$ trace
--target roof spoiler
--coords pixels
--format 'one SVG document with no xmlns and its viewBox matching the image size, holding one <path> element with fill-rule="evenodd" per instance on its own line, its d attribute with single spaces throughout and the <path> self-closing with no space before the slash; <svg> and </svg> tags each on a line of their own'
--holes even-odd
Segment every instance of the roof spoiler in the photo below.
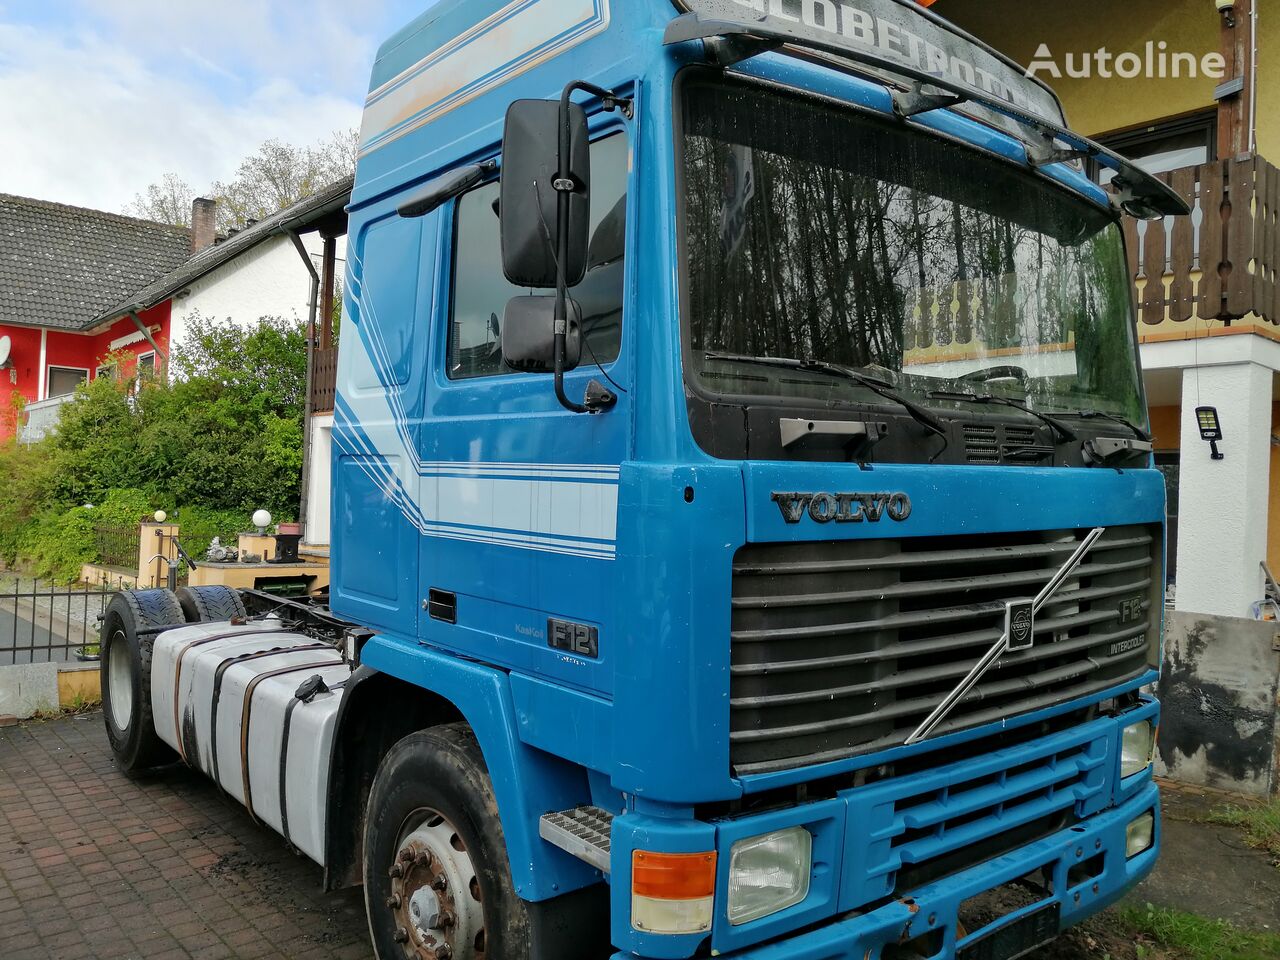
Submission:
<svg viewBox="0 0 1280 960">
<path fill-rule="evenodd" d="M 1077 160 L 1091 160 L 1114 172 L 1112 206 L 1141 220 L 1190 214 L 1188 202 L 1162 181 L 1094 141 L 983 90 L 925 70 L 900 59 L 881 54 L 878 47 L 852 44 L 836 33 L 828 35 L 776 17 L 760 16 L 747 21 L 708 17 L 694 11 L 677 17 L 668 25 L 663 42 L 668 46 L 701 39 L 712 61 L 723 67 L 787 46 L 794 52 L 820 53 L 822 64 L 846 70 L 859 66 L 906 81 L 892 92 L 895 113 L 904 120 L 930 111 L 969 104 L 1008 120 L 1026 147 L 1028 161 L 1033 168 Z"/>
</svg>

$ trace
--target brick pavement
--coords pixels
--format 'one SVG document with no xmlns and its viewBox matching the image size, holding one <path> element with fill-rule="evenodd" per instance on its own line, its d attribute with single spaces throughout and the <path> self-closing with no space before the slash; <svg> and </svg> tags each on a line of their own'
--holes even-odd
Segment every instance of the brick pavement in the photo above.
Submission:
<svg viewBox="0 0 1280 960">
<path fill-rule="evenodd" d="M 323 960 L 367 960 L 371 956 L 360 891 L 323 894 L 320 868 L 293 850 L 276 834 L 253 823 L 241 806 L 223 795 L 204 777 L 177 766 L 139 780 L 128 779 L 114 766 L 99 713 L 0 729 L 0 959 L 7 960 L 256 960 L 263 958 Z"/>
</svg>

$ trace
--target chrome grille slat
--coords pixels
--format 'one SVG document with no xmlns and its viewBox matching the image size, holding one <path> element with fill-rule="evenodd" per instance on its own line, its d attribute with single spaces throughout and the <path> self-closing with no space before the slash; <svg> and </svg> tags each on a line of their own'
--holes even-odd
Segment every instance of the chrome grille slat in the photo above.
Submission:
<svg viewBox="0 0 1280 960">
<path fill-rule="evenodd" d="M 922 682 L 963 678 L 970 668 L 968 662 L 957 665 L 946 665 L 908 671 L 893 676 L 843 688 L 826 688 L 803 692 L 751 698 L 731 699 L 731 707 L 754 707 L 773 706 L 847 698 L 862 695 L 884 689 L 895 689 Z M 1074 640 L 1062 641 L 1008 657 L 1008 663 L 1023 665 L 1141 635 L 1149 629 L 1149 622 L 1129 630 L 1101 636 L 1088 636 Z"/>
<path fill-rule="evenodd" d="M 802 627 L 789 630 L 772 631 L 768 630 L 732 631 L 732 640 L 750 642 L 760 640 L 800 639 L 825 636 L 839 636 L 851 633 L 919 625 L 946 621 L 951 622 L 980 618 L 992 613 L 1003 613 L 1003 601 L 959 607 L 922 611 L 910 614 L 902 614 L 872 622 L 839 623 L 817 627 Z M 1069 585 L 1079 582 L 1073 576 L 1058 594 L 1045 605 L 1045 609 L 1113 596 L 1125 591 L 1149 586 L 1151 580 L 1147 578 L 1132 584 L 1072 590 Z M 1009 597 L 1028 596 L 1027 591 L 1022 591 Z M 1055 624 L 1051 629 L 1062 629 L 1069 624 Z"/>
<path fill-rule="evenodd" d="M 978 685 L 970 694 L 965 703 L 993 698 L 1009 692 L 1032 691 L 1062 680 L 1073 680 L 1100 669 L 1100 664 L 1092 658 L 1070 662 L 1034 679 L 1022 678 Z M 845 717 L 839 719 L 779 728 L 730 732 L 730 742 L 783 739 L 815 732 L 822 732 L 855 726 L 861 721 L 859 717 Z M 901 701 L 877 711 L 877 718 L 914 716 L 921 712 L 920 703 L 925 702 L 932 704 L 933 700 L 923 698 L 919 700 Z"/>
<path fill-rule="evenodd" d="M 1006 559 L 1067 558 L 1074 550 L 1073 543 L 1057 544 L 1031 544 L 1023 550 L 1016 547 L 1001 547 L 981 549 L 938 550 L 895 554 L 888 556 L 828 563 L 821 561 L 802 561 L 762 564 L 736 560 L 734 566 L 734 574 L 795 574 L 892 569 L 903 569 L 921 566 L 978 562 L 993 562 Z M 1138 547 L 1150 547 L 1153 538 L 1148 534 L 1113 540 L 1102 539 L 1091 552 L 1091 557 L 1103 552 Z"/>
<path fill-rule="evenodd" d="M 971 649 L 975 657 L 988 648 L 999 638 L 1001 632 L 992 630 L 984 633 L 963 634 L 928 644 L 904 644 L 872 653 L 833 658 L 730 665 L 731 674 L 744 676 L 828 669 L 845 666 L 862 666 L 884 661 L 966 649 Z M 1115 642 L 1145 633 L 1150 627 L 1149 619 L 1134 628 L 1099 635 L 1083 646 Z M 1037 637 L 1046 631 L 1042 627 L 1036 631 Z M 1063 646 L 1063 651 L 1077 648 Z M 1108 618 L 1096 617 L 1093 622 Z M 1149 604 L 1144 606 L 1144 611 L 1149 611 Z"/>
<path fill-rule="evenodd" d="M 731 760 L 738 774 L 760 773 L 862 754 L 900 744 L 1000 636 L 1006 601 L 1032 597 L 1076 547 L 1087 530 L 1061 530 L 965 537 L 749 545 L 740 550 L 734 564 L 730 678 Z M 1130 680 L 1146 670 L 1149 642 L 1131 649 L 1131 640 L 1155 635 L 1161 592 L 1158 527 L 1119 527 L 1108 530 L 1038 616 L 1033 649 L 1004 656 L 939 729 L 941 734 L 1038 709 Z"/>
<path fill-rule="evenodd" d="M 780 606 L 812 606 L 836 603 L 849 603 L 870 600 L 924 596 L 943 591 L 966 592 L 991 589 L 998 586 L 1026 586 L 1032 594 L 1048 580 L 1049 572 L 1035 571 L 995 575 L 991 577 L 980 576 L 905 584 L 889 587 L 849 591 L 841 593 L 816 594 L 796 596 L 739 597 L 732 600 L 733 607 L 744 609 Z M 1075 578 L 1104 575 L 1149 567 L 1149 558 L 1105 564 L 1082 565 Z"/>
</svg>

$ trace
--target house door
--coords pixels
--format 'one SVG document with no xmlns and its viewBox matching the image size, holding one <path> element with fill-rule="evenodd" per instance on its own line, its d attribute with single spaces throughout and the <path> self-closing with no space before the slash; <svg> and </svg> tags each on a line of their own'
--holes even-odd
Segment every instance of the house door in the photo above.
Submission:
<svg viewBox="0 0 1280 960">
<path fill-rule="evenodd" d="M 1166 587 L 1176 584 L 1176 571 L 1178 536 L 1179 488 L 1180 452 L 1175 451 L 1155 454 L 1156 465 L 1165 477 L 1167 493 L 1167 536 Z"/>
</svg>

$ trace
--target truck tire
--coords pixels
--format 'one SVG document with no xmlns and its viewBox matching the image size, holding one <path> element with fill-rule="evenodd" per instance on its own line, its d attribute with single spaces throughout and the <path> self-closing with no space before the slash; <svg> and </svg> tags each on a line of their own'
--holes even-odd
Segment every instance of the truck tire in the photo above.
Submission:
<svg viewBox="0 0 1280 960">
<path fill-rule="evenodd" d="M 100 674 L 104 718 L 108 739 L 117 763 L 124 772 L 131 774 L 174 760 L 177 756 L 156 735 L 151 708 L 151 661 L 155 634 L 137 632 L 149 628 L 184 625 L 185 620 L 177 598 L 168 590 L 119 591 L 111 600 L 104 615 L 100 637 Z"/>
<path fill-rule="evenodd" d="M 372 785 L 366 814 L 363 861 L 365 900 L 377 960 L 529 960 L 529 917 L 514 888 L 492 785 L 476 739 L 467 724 L 454 723 L 411 734 L 395 744 L 381 762 Z"/>
<path fill-rule="evenodd" d="M 238 593 L 227 586 L 181 586 L 175 593 L 187 623 L 231 621 L 233 618 L 246 616 L 246 609 Z"/>
</svg>

